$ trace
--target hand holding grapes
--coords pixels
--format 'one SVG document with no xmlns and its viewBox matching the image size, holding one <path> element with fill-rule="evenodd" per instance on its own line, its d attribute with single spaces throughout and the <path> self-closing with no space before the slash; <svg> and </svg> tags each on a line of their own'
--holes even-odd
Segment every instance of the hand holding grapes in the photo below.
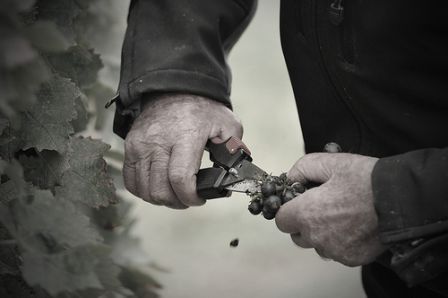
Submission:
<svg viewBox="0 0 448 298">
<path fill-rule="evenodd" d="M 335 154 L 327 153 L 307 154 L 297 162 L 288 173 L 288 179 L 305 184 L 309 182 L 323 183 L 319 186 L 308 190 L 297 198 L 288 202 L 281 207 L 276 216 L 276 223 L 280 230 L 291 235 L 292 241 L 303 248 L 314 248 L 323 257 L 329 258 L 349 266 L 356 266 L 366 264 L 372 261 L 386 249 L 378 240 L 377 217 L 374 208 L 371 181 L 371 174 L 377 159 L 370 157 L 352 154 L 339 153 Z"/>
</svg>

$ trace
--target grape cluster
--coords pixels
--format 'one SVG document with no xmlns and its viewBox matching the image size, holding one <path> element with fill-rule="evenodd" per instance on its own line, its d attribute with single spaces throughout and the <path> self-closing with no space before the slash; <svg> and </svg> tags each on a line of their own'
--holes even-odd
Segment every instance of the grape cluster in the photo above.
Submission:
<svg viewBox="0 0 448 298">
<path fill-rule="evenodd" d="M 268 175 L 259 181 L 261 192 L 259 193 L 255 193 L 251 195 L 252 199 L 248 207 L 249 212 L 255 215 L 262 213 L 264 217 L 269 220 L 273 219 L 280 208 L 283 204 L 302 194 L 306 190 L 305 186 L 298 182 L 293 183 L 286 177 L 286 173 L 284 173 L 279 176 Z"/>
<path fill-rule="evenodd" d="M 287 178 L 286 173 L 283 173 L 279 176 L 266 175 L 260 182 L 261 193 L 254 193 L 250 194 L 252 199 L 248 207 L 249 212 L 255 215 L 262 213 L 264 217 L 269 220 L 273 219 L 282 205 L 303 193 L 304 193 L 308 187 L 316 186 L 310 183 L 306 186 L 298 182 L 294 182 L 294 183 Z M 323 152 L 330 153 L 339 153 L 343 151 L 340 145 L 334 142 L 329 142 L 323 147 Z"/>
</svg>

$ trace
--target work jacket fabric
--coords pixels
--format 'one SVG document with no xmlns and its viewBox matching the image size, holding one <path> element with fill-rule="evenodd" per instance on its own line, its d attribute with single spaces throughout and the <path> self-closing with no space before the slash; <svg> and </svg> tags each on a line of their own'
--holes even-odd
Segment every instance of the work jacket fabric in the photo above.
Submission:
<svg viewBox="0 0 448 298">
<path fill-rule="evenodd" d="M 330 141 L 339 143 L 345 152 L 356 153 L 380 158 L 372 174 L 372 184 L 379 221 L 380 240 L 391 248 L 375 262 L 363 267 L 363 285 L 369 297 L 434 297 L 448 295 L 448 22 L 446 1 L 384 0 L 371 1 L 349 0 L 282 0 L 280 14 L 281 42 L 296 100 L 307 153 L 320 151 Z M 229 51 L 251 19 L 256 5 L 254 0 L 163 0 L 133 0 L 131 4 L 126 35 L 123 47 L 121 76 L 117 101 L 114 131 L 124 138 L 139 113 L 142 100 L 149 93 L 181 92 L 205 96 L 231 107 L 230 97 L 231 77 L 226 58 Z"/>
</svg>

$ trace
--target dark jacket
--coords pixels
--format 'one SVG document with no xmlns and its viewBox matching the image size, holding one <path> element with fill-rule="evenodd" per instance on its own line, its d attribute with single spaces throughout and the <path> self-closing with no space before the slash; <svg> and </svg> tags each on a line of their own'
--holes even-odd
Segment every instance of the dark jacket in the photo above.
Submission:
<svg viewBox="0 0 448 298">
<path fill-rule="evenodd" d="M 380 238 L 392 248 L 374 263 L 363 267 L 363 282 L 369 297 L 420 297 L 448 293 L 448 22 L 446 1 L 384 0 L 371 1 L 351 0 L 281 0 L 281 36 L 283 49 L 295 95 L 307 152 L 319 152 L 328 141 L 338 142 L 346 152 L 357 153 L 381 158 L 372 175 L 375 205 L 379 218 Z M 157 92 L 184 92 L 206 96 L 230 106 L 230 72 L 226 62 L 227 54 L 250 20 L 256 4 L 251 0 L 134 0 L 131 5 L 123 50 L 121 76 L 114 131 L 124 137 L 140 111 L 141 95 Z"/>
</svg>

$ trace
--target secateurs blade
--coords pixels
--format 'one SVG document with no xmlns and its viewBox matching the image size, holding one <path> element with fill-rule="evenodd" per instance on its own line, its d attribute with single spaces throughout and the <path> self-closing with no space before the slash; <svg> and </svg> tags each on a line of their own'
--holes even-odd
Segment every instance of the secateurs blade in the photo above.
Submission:
<svg viewBox="0 0 448 298">
<path fill-rule="evenodd" d="M 206 146 L 206 150 L 209 151 L 210 159 L 214 164 L 211 168 L 200 169 L 197 175 L 197 192 L 200 197 L 206 199 L 211 199 L 229 196 L 232 191 L 245 193 L 252 195 L 260 192 L 260 185 L 259 181 L 268 175 L 267 173 L 252 163 L 251 152 L 243 142 L 235 137 L 231 137 L 226 142 L 219 144 L 215 144 L 209 141 Z"/>
</svg>

